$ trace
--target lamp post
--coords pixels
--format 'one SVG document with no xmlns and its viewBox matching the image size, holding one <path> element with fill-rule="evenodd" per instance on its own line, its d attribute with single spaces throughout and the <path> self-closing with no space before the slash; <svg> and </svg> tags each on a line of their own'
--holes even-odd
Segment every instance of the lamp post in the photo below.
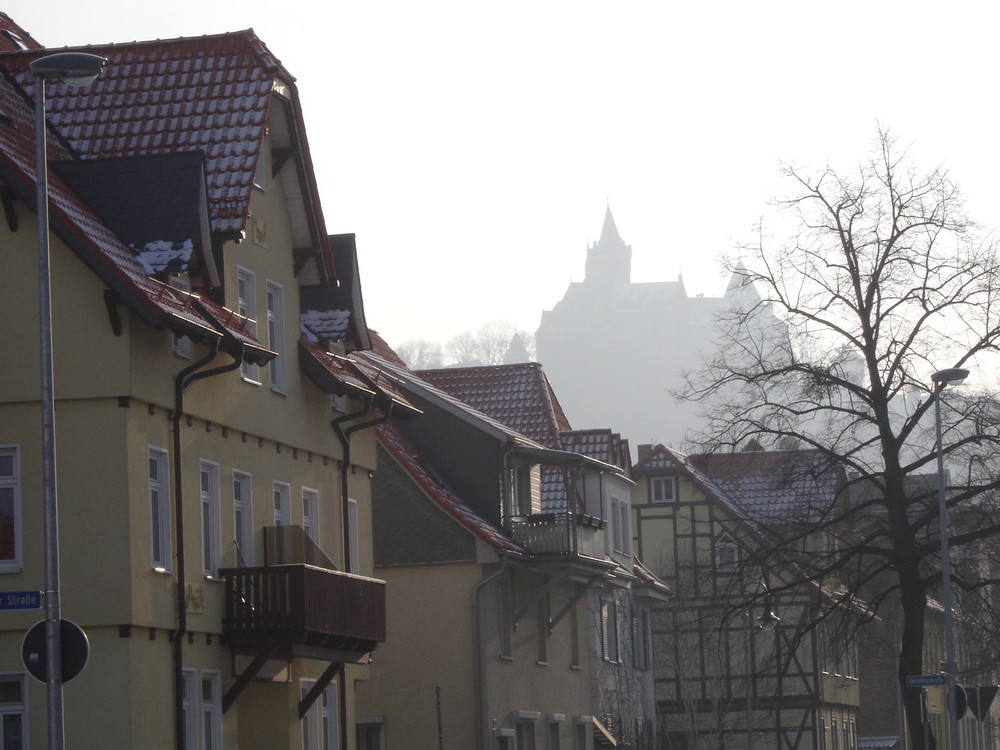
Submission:
<svg viewBox="0 0 1000 750">
<path fill-rule="evenodd" d="M 92 54 L 68 52 L 44 56 L 29 64 L 35 85 L 35 125 L 36 131 L 37 235 L 40 345 L 40 395 L 42 430 L 42 480 L 43 486 L 45 647 L 46 669 L 48 748 L 62 750 L 64 743 L 62 687 L 62 655 L 60 626 L 58 528 L 56 482 L 56 472 L 51 303 L 45 103 L 45 85 L 47 80 L 62 80 L 70 85 L 83 86 L 92 82 L 103 69 L 105 59 Z"/>
<path fill-rule="evenodd" d="M 951 568 L 945 490 L 945 475 L 942 440 L 941 393 L 947 385 L 958 385 L 968 377 L 970 371 L 959 368 L 950 368 L 933 373 L 931 377 L 934 384 L 937 466 L 939 515 L 945 640 L 945 675 L 948 706 L 949 750 L 959 750 L 960 743 L 956 704 L 956 685 L 957 669 L 955 649 L 954 619 L 952 597 Z"/>
</svg>

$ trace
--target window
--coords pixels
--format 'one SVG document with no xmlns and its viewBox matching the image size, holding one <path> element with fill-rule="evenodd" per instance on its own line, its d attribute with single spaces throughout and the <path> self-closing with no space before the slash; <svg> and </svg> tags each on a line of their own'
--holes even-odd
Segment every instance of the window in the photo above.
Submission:
<svg viewBox="0 0 1000 750">
<path fill-rule="evenodd" d="M 671 502 L 676 501 L 676 484 L 675 477 L 652 477 L 649 481 L 649 498 L 650 502 Z"/>
<path fill-rule="evenodd" d="M 185 668 L 182 672 L 182 708 L 185 738 L 185 747 L 191 750 L 222 750 L 222 741 L 221 679 L 219 673 L 206 670 L 201 672 L 200 680 L 197 669 Z"/>
<path fill-rule="evenodd" d="M 561 750 L 561 722 L 557 721 L 550 721 L 548 724 L 547 750 Z"/>
<path fill-rule="evenodd" d="M 535 722 L 530 720 L 518 720 L 515 725 L 517 750 L 535 750 Z"/>
<path fill-rule="evenodd" d="M 315 542 L 318 542 L 317 528 L 318 493 L 314 490 L 303 488 L 302 493 L 302 526 L 307 536 Z"/>
<path fill-rule="evenodd" d="M 201 508 L 203 574 L 215 578 L 219 564 L 219 514 L 220 510 L 219 491 L 219 469 L 217 464 L 202 461 L 200 467 L 200 490 Z"/>
<path fill-rule="evenodd" d="M 256 295 L 255 276 L 251 271 L 241 268 L 237 268 L 237 312 L 248 319 L 247 327 L 252 334 L 256 336 Z M 241 365 L 241 373 L 244 379 L 259 384 L 259 366 L 244 360 Z"/>
<path fill-rule="evenodd" d="M 25 683 L 24 676 L 20 674 L 0 675 L 0 720 L 2 735 L 1 750 L 22 750 L 27 747 L 26 728 L 27 723 L 26 716 L 27 709 Z"/>
<path fill-rule="evenodd" d="M 384 726 L 382 720 L 363 719 L 359 719 L 356 728 L 357 746 L 358 750 L 384 750 Z"/>
<path fill-rule="evenodd" d="M 643 610 L 633 610 L 632 623 L 633 666 L 639 669 L 649 669 L 651 665 L 651 624 L 649 611 Z"/>
<path fill-rule="evenodd" d="M 722 534 L 716 541 L 716 559 L 717 569 L 721 572 L 734 572 L 738 566 L 740 559 L 740 549 L 737 543 L 728 534 Z"/>
<path fill-rule="evenodd" d="M 233 471 L 234 539 L 237 566 L 252 566 L 254 558 L 253 541 L 252 506 L 252 476 L 243 472 Z"/>
<path fill-rule="evenodd" d="M 289 525 L 291 521 L 289 504 L 290 502 L 290 488 L 288 484 L 280 482 L 273 482 L 273 491 L 274 525 L 279 526 Z"/>
<path fill-rule="evenodd" d="M 617 663 L 620 659 L 620 643 L 617 606 L 614 600 L 609 599 L 603 601 L 601 607 L 601 630 L 604 660 Z"/>
<path fill-rule="evenodd" d="M 200 682 L 201 690 L 201 750 L 220 750 L 222 746 L 222 737 L 220 687 L 220 678 L 219 673 L 203 671 Z"/>
<path fill-rule="evenodd" d="M 302 719 L 302 750 L 339 750 L 339 719 L 337 699 L 337 682 L 331 682 L 322 692 L 320 696 Z M 316 683 L 312 680 L 300 680 L 300 696 L 304 699 Z"/>
<path fill-rule="evenodd" d="M 348 499 L 348 533 L 350 553 L 350 558 L 348 562 L 349 567 L 347 572 L 356 574 L 360 573 L 360 559 L 358 517 L 358 504 L 356 500 L 352 499 Z"/>
<path fill-rule="evenodd" d="M 191 359 L 192 349 L 191 339 L 189 337 L 180 335 L 173 333 L 171 338 L 172 340 L 172 350 L 175 355 L 187 359 Z M 188 279 L 173 274 L 170 279 L 170 286 L 185 292 L 191 292 L 191 285 Z"/>
<path fill-rule="evenodd" d="M 171 568 L 172 557 L 168 456 L 166 450 L 150 447 L 148 451 L 148 485 L 150 524 L 150 562 L 154 568 L 165 571 Z"/>
<path fill-rule="evenodd" d="M 281 286 L 271 281 L 266 282 L 266 308 L 269 348 L 279 355 L 268 365 L 269 371 L 270 387 L 277 392 L 284 393 L 286 388 L 284 329 L 283 291 Z"/>
<path fill-rule="evenodd" d="M 612 497 L 611 502 L 611 523 L 613 539 L 613 547 L 615 552 L 627 555 L 631 553 L 630 507 L 628 502 Z"/>
<path fill-rule="evenodd" d="M 588 736 L 590 728 L 587 723 L 578 720 L 575 726 L 575 750 L 587 750 L 588 746 Z"/>
<path fill-rule="evenodd" d="M 509 471 L 510 493 L 511 501 L 509 514 L 513 517 L 529 516 L 532 512 L 530 471 L 524 467 L 512 466 Z"/>
<path fill-rule="evenodd" d="M 185 743 L 185 748 L 198 748 L 198 720 L 196 684 L 197 678 L 196 670 L 185 668 L 182 672 L 182 709 L 184 725 Z"/>
<path fill-rule="evenodd" d="M 20 570 L 21 551 L 20 506 L 20 485 L 18 448 L 13 446 L 0 446 L 0 572 L 15 572 Z"/>
</svg>

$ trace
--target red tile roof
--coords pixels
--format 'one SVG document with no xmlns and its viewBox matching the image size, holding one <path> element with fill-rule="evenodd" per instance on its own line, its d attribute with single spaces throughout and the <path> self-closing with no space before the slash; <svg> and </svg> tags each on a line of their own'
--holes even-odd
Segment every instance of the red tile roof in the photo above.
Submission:
<svg viewBox="0 0 1000 750">
<path fill-rule="evenodd" d="M 572 429 L 541 367 L 538 363 L 439 369 L 417 372 L 420 377 L 520 433 L 547 447 L 562 450 L 560 431 Z"/>
<path fill-rule="evenodd" d="M 212 324 L 192 309 L 189 297 L 149 277 L 146 270 L 110 229 L 54 174 L 49 175 L 50 222 L 53 232 L 74 249 L 85 263 L 149 324 L 156 326 L 165 325 L 182 334 L 190 335 L 197 340 L 215 337 Z M 34 115 L 32 109 L 4 79 L 0 78 L 0 109 L 10 118 L 11 126 L 0 124 L 0 179 L 30 206 L 35 206 L 36 181 L 34 129 Z M 49 142 L 50 159 L 66 155 L 57 143 Z"/>
<path fill-rule="evenodd" d="M 394 458 L 433 503 L 476 536 L 495 550 L 525 555 L 529 554 L 525 548 L 504 534 L 478 515 L 461 499 L 459 495 L 436 476 L 430 472 L 413 445 L 394 427 L 389 423 L 383 423 L 377 427 L 378 441 Z"/>
<path fill-rule="evenodd" d="M 237 233 L 245 228 L 252 188 L 273 89 L 280 86 L 294 94 L 293 78 L 251 30 L 220 35 L 85 47 L 85 51 L 108 58 L 103 74 L 91 85 L 79 89 L 59 84 L 47 86 L 47 117 L 75 154 L 84 159 L 133 156 L 182 151 L 201 151 L 205 153 L 209 200 L 214 232 Z M 0 53 L 0 66 L 6 67 L 29 96 L 33 96 L 34 82 L 29 70 L 30 62 L 51 50 Z"/>
<path fill-rule="evenodd" d="M 5 13 L 0 12 L 0 52 L 24 49 L 41 49 L 41 45 L 26 31 L 15 22 Z"/>
<path fill-rule="evenodd" d="M 568 430 L 560 433 L 561 442 L 565 450 L 590 456 L 609 464 L 617 466 L 623 470 L 625 476 L 631 476 L 631 461 L 628 441 L 609 429 Z"/>
</svg>

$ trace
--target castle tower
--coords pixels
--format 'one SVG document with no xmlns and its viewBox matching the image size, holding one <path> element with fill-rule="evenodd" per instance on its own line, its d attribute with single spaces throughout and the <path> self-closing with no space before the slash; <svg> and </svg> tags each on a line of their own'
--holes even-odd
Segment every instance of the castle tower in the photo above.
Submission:
<svg viewBox="0 0 1000 750">
<path fill-rule="evenodd" d="M 624 243 L 618 232 L 612 213 L 608 204 L 600 239 L 589 247 L 587 253 L 584 284 L 608 286 L 616 284 L 629 284 L 631 280 L 631 246 Z"/>
</svg>

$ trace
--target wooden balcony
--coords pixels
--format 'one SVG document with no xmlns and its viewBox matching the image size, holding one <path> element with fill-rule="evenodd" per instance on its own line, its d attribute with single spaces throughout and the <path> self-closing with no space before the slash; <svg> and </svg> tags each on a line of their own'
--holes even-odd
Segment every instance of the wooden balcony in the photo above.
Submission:
<svg viewBox="0 0 1000 750">
<path fill-rule="evenodd" d="M 236 652 L 252 655 L 268 652 L 275 658 L 313 658 L 342 663 L 361 662 L 385 639 L 386 621 L 385 582 L 303 564 L 280 565 L 223 569 L 221 573 L 227 582 L 223 633 L 227 643 Z"/>
<path fill-rule="evenodd" d="M 598 519 L 584 515 L 554 514 L 536 514 L 528 516 L 511 518 L 511 532 L 514 539 L 536 555 L 578 556 L 588 558 L 603 559 L 604 553 L 602 524 Z"/>
</svg>

